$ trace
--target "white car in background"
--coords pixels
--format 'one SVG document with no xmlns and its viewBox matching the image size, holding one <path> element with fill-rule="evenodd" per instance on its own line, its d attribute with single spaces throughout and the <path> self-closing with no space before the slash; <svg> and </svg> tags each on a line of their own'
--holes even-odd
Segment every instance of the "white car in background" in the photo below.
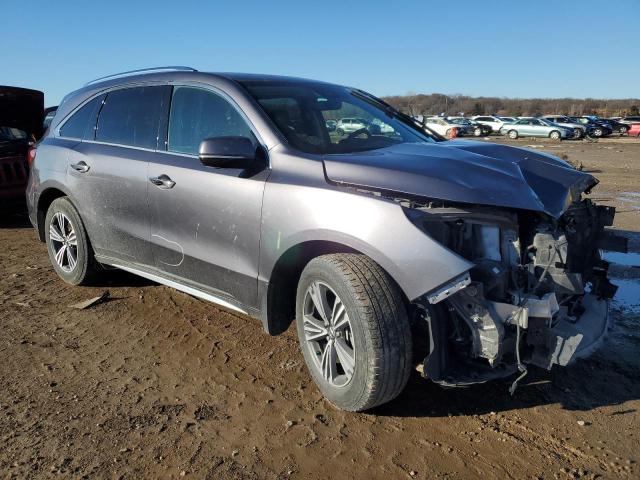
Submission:
<svg viewBox="0 0 640 480">
<path fill-rule="evenodd" d="M 348 134 L 352 133 L 359 130 L 368 129 L 369 125 L 369 122 L 361 118 L 343 118 L 338 121 L 336 128 L 336 132 L 341 135 Z"/>
<path fill-rule="evenodd" d="M 479 123 L 484 124 L 490 126 L 493 132 L 499 132 L 502 127 L 506 122 L 501 118 L 496 116 L 484 115 L 479 116 L 474 116 L 470 118 Z"/>
<path fill-rule="evenodd" d="M 455 132 L 462 130 L 462 126 L 452 122 L 442 117 L 426 117 L 424 121 L 425 126 L 446 138 L 452 138 L 453 133 L 455 128 Z"/>
</svg>

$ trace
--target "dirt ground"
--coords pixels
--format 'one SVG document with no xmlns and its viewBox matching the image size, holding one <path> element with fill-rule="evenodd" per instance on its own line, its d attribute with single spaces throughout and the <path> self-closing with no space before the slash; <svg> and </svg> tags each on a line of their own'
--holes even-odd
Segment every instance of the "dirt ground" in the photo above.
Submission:
<svg viewBox="0 0 640 480">
<path fill-rule="evenodd" d="M 281 337 L 267 337 L 257 321 L 218 310 L 214 305 L 124 273 L 111 272 L 98 287 L 70 287 L 58 279 L 50 266 L 46 251 L 24 216 L 15 215 L 0 223 L 0 478 L 191 478 L 228 479 L 287 478 L 297 479 L 508 478 L 638 478 L 640 474 L 640 344 L 638 296 L 640 281 L 638 253 L 616 257 L 615 270 L 623 295 L 613 303 L 614 329 L 600 352 L 568 369 L 531 373 L 511 398 L 506 381 L 459 389 L 443 390 L 413 374 L 404 393 L 396 401 L 361 415 L 335 410 L 320 396 L 306 371 L 293 328 Z M 519 140 L 513 143 L 567 156 L 602 179 L 591 197 L 620 207 L 615 226 L 632 237 L 631 247 L 639 253 L 640 205 L 640 139 L 612 139 L 596 143 Z M 109 289 L 111 300 L 86 310 L 73 309 L 68 306 L 99 294 Z"/>
</svg>

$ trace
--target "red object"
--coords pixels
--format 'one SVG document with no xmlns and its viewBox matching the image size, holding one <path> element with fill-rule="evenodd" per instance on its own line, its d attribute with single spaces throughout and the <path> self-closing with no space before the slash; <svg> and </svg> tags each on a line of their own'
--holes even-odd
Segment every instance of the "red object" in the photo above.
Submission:
<svg viewBox="0 0 640 480">
<path fill-rule="evenodd" d="M 628 133 L 629 136 L 633 136 L 640 137 L 640 123 L 633 123 L 635 124 L 631 124 L 629 128 Z"/>
<path fill-rule="evenodd" d="M 33 146 L 32 146 L 28 148 L 27 157 L 27 162 L 29 167 L 31 167 L 36 157 L 36 151 L 37 147 Z"/>
<path fill-rule="evenodd" d="M 457 137 L 458 135 L 458 131 L 457 127 L 453 127 L 452 129 L 451 127 L 449 138 L 452 139 Z"/>
</svg>

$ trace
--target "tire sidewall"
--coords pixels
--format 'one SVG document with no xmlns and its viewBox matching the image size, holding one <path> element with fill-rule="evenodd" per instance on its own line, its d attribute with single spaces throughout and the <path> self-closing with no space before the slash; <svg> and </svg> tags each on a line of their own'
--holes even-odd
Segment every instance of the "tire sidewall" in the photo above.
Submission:
<svg viewBox="0 0 640 480">
<path fill-rule="evenodd" d="M 303 273 L 299 282 L 296 301 L 296 325 L 299 342 L 309 371 L 320 391 L 331 403 L 341 408 L 349 410 L 350 405 L 357 405 L 367 389 L 367 383 L 372 376 L 372 361 L 369 357 L 372 350 L 372 342 L 364 326 L 364 322 L 354 299 L 355 295 L 345 278 L 341 278 L 340 273 L 322 264 L 317 263 L 308 267 Z M 304 298 L 308 287 L 313 281 L 321 281 L 330 286 L 338 296 L 345 306 L 350 323 L 355 349 L 355 372 L 347 385 L 340 387 L 331 386 L 316 369 L 313 356 L 305 340 L 303 321 Z"/>
<path fill-rule="evenodd" d="M 47 211 L 44 228 L 45 230 L 45 240 L 50 260 L 55 271 L 65 282 L 74 285 L 80 284 L 84 279 L 86 275 L 89 262 L 89 247 L 85 230 L 79 215 L 76 209 L 66 197 L 62 197 L 54 200 Z M 64 271 L 56 262 L 52 243 L 50 239 L 50 227 L 54 214 L 59 212 L 63 213 L 69 220 L 76 234 L 77 248 L 77 263 L 75 268 L 70 272 Z"/>
<path fill-rule="evenodd" d="M 518 132 L 515 130 L 510 130 L 508 133 L 508 137 L 512 139 L 517 139 L 518 137 Z"/>
</svg>

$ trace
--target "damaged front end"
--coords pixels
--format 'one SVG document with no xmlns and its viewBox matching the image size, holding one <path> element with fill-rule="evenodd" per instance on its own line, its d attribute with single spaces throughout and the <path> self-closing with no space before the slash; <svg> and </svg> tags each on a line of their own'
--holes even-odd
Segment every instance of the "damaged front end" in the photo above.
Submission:
<svg viewBox="0 0 640 480">
<path fill-rule="evenodd" d="M 579 197 L 557 219 L 545 213 L 522 210 L 509 210 L 483 206 L 469 208 L 441 202 L 404 204 L 405 212 L 413 223 L 431 237 L 474 264 L 472 270 L 414 301 L 418 316 L 426 322 L 429 332 L 429 350 L 423 365 L 424 376 L 440 384 L 450 386 L 483 382 L 521 372 L 519 379 L 525 376 L 528 364 L 551 370 L 554 364 L 565 366 L 595 350 L 606 334 L 609 320 L 608 303 L 617 290 L 607 279 L 608 263 L 600 258 L 600 249 L 626 251 L 625 241 L 607 232 L 604 228 L 613 224 L 615 208 L 597 205 Z"/>
</svg>

